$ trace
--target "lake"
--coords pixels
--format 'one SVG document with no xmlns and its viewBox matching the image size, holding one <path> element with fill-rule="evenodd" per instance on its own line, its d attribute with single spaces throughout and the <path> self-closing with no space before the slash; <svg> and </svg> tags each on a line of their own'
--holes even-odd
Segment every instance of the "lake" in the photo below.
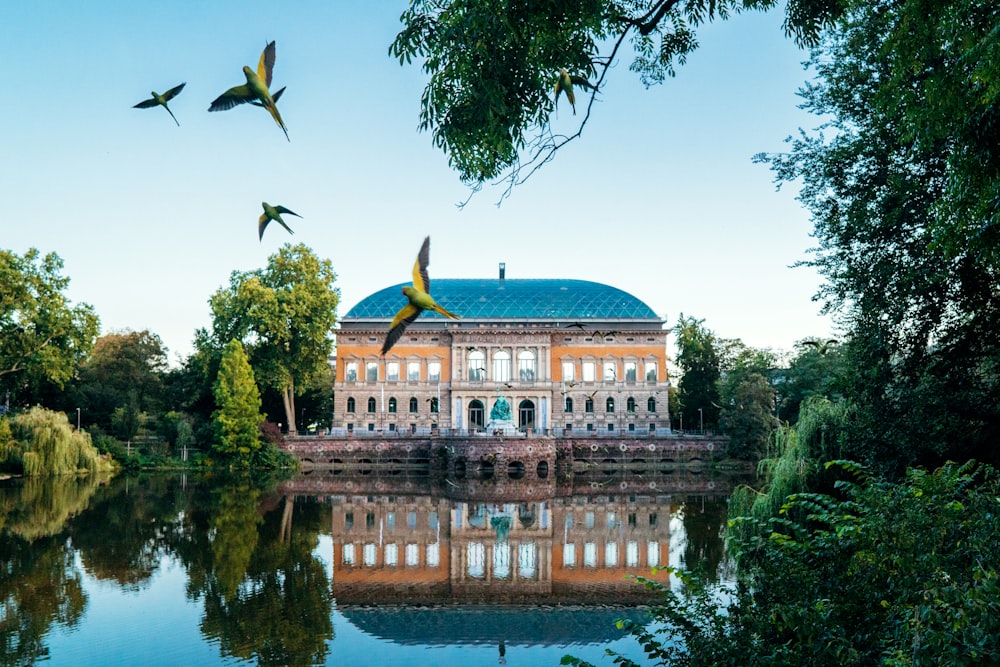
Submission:
<svg viewBox="0 0 1000 667">
<path fill-rule="evenodd" d="M 732 478 L 678 469 L 647 494 L 616 495 L 614 479 L 571 485 L 564 496 L 523 501 L 509 484 L 500 499 L 483 487 L 465 488 L 452 481 L 425 477 L 313 474 L 283 480 L 213 473 L 159 474 L 112 478 L 11 479 L 0 482 L 0 664 L 105 665 L 496 665 L 557 665 L 566 653 L 609 666 L 608 647 L 641 662 L 641 647 L 615 628 L 617 618 L 644 619 L 650 595 L 632 576 L 652 576 L 652 565 L 683 565 L 728 578 L 722 539 Z"/>
</svg>

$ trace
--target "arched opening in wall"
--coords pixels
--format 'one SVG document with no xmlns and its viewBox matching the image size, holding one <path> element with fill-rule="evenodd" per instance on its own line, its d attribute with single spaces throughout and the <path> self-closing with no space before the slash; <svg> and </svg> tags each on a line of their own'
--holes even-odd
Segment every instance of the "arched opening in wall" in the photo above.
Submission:
<svg viewBox="0 0 1000 667">
<path fill-rule="evenodd" d="M 518 407 L 519 423 L 519 428 L 524 429 L 533 429 L 535 426 L 535 406 L 532 400 L 521 400 Z"/>
<path fill-rule="evenodd" d="M 548 462 L 543 460 L 538 463 L 536 470 L 537 477 L 540 479 L 547 479 L 549 472 L 549 466 Z"/>
<path fill-rule="evenodd" d="M 641 458 L 636 458 L 631 460 L 630 464 L 631 470 L 634 475 L 641 475 L 645 467 L 645 460 Z"/>
<path fill-rule="evenodd" d="M 659 468 L 661 473 L 667 474 L 671 474 L 675 471 L 676 461 L 670 458 L 664 458 L 660 460 Z"/>
<path fill-rule="evenodd" d="M 488 480 L 493 478 L 495 473 L 494 465 L 492 461 L 481 461 L 479 468 L 479 477 L 483 480 Z"/>
<path fill-rule="evenodd" d="M 399 475 L 402 471 L 402 467 L 403 463 L 399 458 L 394 458 L 387 461 L 388 473 L 390 475 Z"/>
<path fill-rule="evenodd" d="M 525 528 L 529 528 L 533 526 L 535 522 L 535 505 L 532 503 L 521 503 L 518 507 L 518 518 L 520 522 Z"/>
<path fill-rule="evenodd" d="M 485 411 L 483 403 L 478 400 L 473 400 L 469 402 L 468 414 L 469 430 L 479 431 L 485 429 Z"/>
<path fill-rule="evenodd" d="M 372 460 L 365 458 L 358 461 L 358 472 L 363 475 L 369 475 L 372 471 Z"/>
<path fill-rule="evenodd" d="M 338 458 L 331 459 L 332 472 L 336 475 L 344 473 L 344 465 L 342 460 Z"/>
<path fill-rule="evenodd" d="M 699 458 L 692 458 L 687 461 L 687 465 L 691 467 L 690 472 L 693 474 L 701 474 L 702 470 L 701 468 L 702 464 L 702 460 Z"/>
<path fill-rule="evenodd" d="M 455 460 L 455 476 L 460 479 L 465 479 L 467 472 L 467 464 L 465 458 L 459 458 Z"/>
<path fill-rule="evenodd" d="M 601 466 L 602 468 L 602 472 L 606 475 L 613 475 L 616 471 L 617 465 L 617 461 L 613 459 L 609 458 L 605 458 L 602 462 Z"/>
<path fill-rule="evenodd" d="M 525 475 L 525 465 L 519 461 L 511 461 L 508 465 L 508 477 L 513 480 L 521 480 Z"/>
</svg>

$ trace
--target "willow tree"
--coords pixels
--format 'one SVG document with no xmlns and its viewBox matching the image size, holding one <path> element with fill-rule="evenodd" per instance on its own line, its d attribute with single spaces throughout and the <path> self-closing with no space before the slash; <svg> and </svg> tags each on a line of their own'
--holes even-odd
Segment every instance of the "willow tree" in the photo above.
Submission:
<svg viewBox="0 0 1000 667">
<path fill-rule="evenodd" d="M 260 414 L 261 400 L 254 376 L 240 341 L 233 339 L 224 349 L 214 390 L 215 397 L 218 408 L 213 415 L 216 437 L 213 450 L 231 461 L 243 466 L 250 465 L 254 455 L 262 446 L 259 429 L 264 417 Z"/>
<path fill-rule="evenodd" d="M 9 431 L 0 425 L 0 466 L 22 470 L 27 476 L 43 476 L 69 474 L 84 472 L 94 473 L 110 469 L 110 464 L 102 459 L 90 440 L 89 434 L 73 429 L 64 413 L 56 412 L 39 407 L 13 417 L 9 423 Z"/>
<path fill-rule="evenodd" d="M 325 377 L 333 347 L 332 330 L 335 324 L 339 292 L 334 286 L 336 277 L 329 260 L 321 260 L 307 245 L 286 245 L 270 257 L 266 269 L 231 273 L 229 286 L 218 290 L 210 299 L 213 320 L 211 332 L 199 332 L 195 341 L 203 347 L 219 349 L 233 338 L 242 342 L 258 382 L 279 392 L 282 397 L 286 422 L 291 433 L 296 430 L 295 397 Z"/>
</svg>

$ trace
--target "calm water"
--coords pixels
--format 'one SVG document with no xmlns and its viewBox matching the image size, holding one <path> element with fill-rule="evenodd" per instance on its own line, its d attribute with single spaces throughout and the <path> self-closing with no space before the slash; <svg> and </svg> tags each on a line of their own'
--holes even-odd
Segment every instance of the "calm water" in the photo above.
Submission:
<svg viewBox="0 0 1000 667">
<path fill-rule="evenodd" d="M 721 539 L 729 481 L 718 477 L 711 495 L 693 495 L 690 490 L 706 486 L 681 471 L 673 488 L 661 482 L 651 496 L 613 495 L 589 486 L 560 497 L 517 501 L 516 489 L 505 489 L 502 503 L 485 488 L 469 489 L 427 480 L 325 477 L 316 474 L 283 481 L 193 475 L 122 477 L 111 480 L 9 480 L 0 482 L 0 664 L 107 665 L 498 665 L 556 665 L 567 652 L 599 664 L 613 664 L 603 653 L 607 647 L 641 661 L 641 648 L 614 628 L 616 618 L 643 618 L 649 595 L 627 575 L 650 575 L 650 565 L 687 563 L 717 574 L 725 569 Z"/>
</svg>

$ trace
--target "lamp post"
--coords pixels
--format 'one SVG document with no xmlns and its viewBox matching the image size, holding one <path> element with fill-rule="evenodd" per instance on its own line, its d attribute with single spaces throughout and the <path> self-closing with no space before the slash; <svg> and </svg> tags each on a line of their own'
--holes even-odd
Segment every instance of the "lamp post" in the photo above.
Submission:
<svg viewBox="0 0 1000 667">
<path fill-rule="evenodd" d="M 77 431 L 79 431 L 81 426 L 81 408 L 77 407 L 79 408 L 76 408 L 77 416 Z"/>
<path fill-rule="evenodd" d="M 699 426 L 700 434 L 704 435 L 703 415 L 703 411 L 702 408 L 698 408 L 699 416 L 700 428 Z"/>
</svg>

